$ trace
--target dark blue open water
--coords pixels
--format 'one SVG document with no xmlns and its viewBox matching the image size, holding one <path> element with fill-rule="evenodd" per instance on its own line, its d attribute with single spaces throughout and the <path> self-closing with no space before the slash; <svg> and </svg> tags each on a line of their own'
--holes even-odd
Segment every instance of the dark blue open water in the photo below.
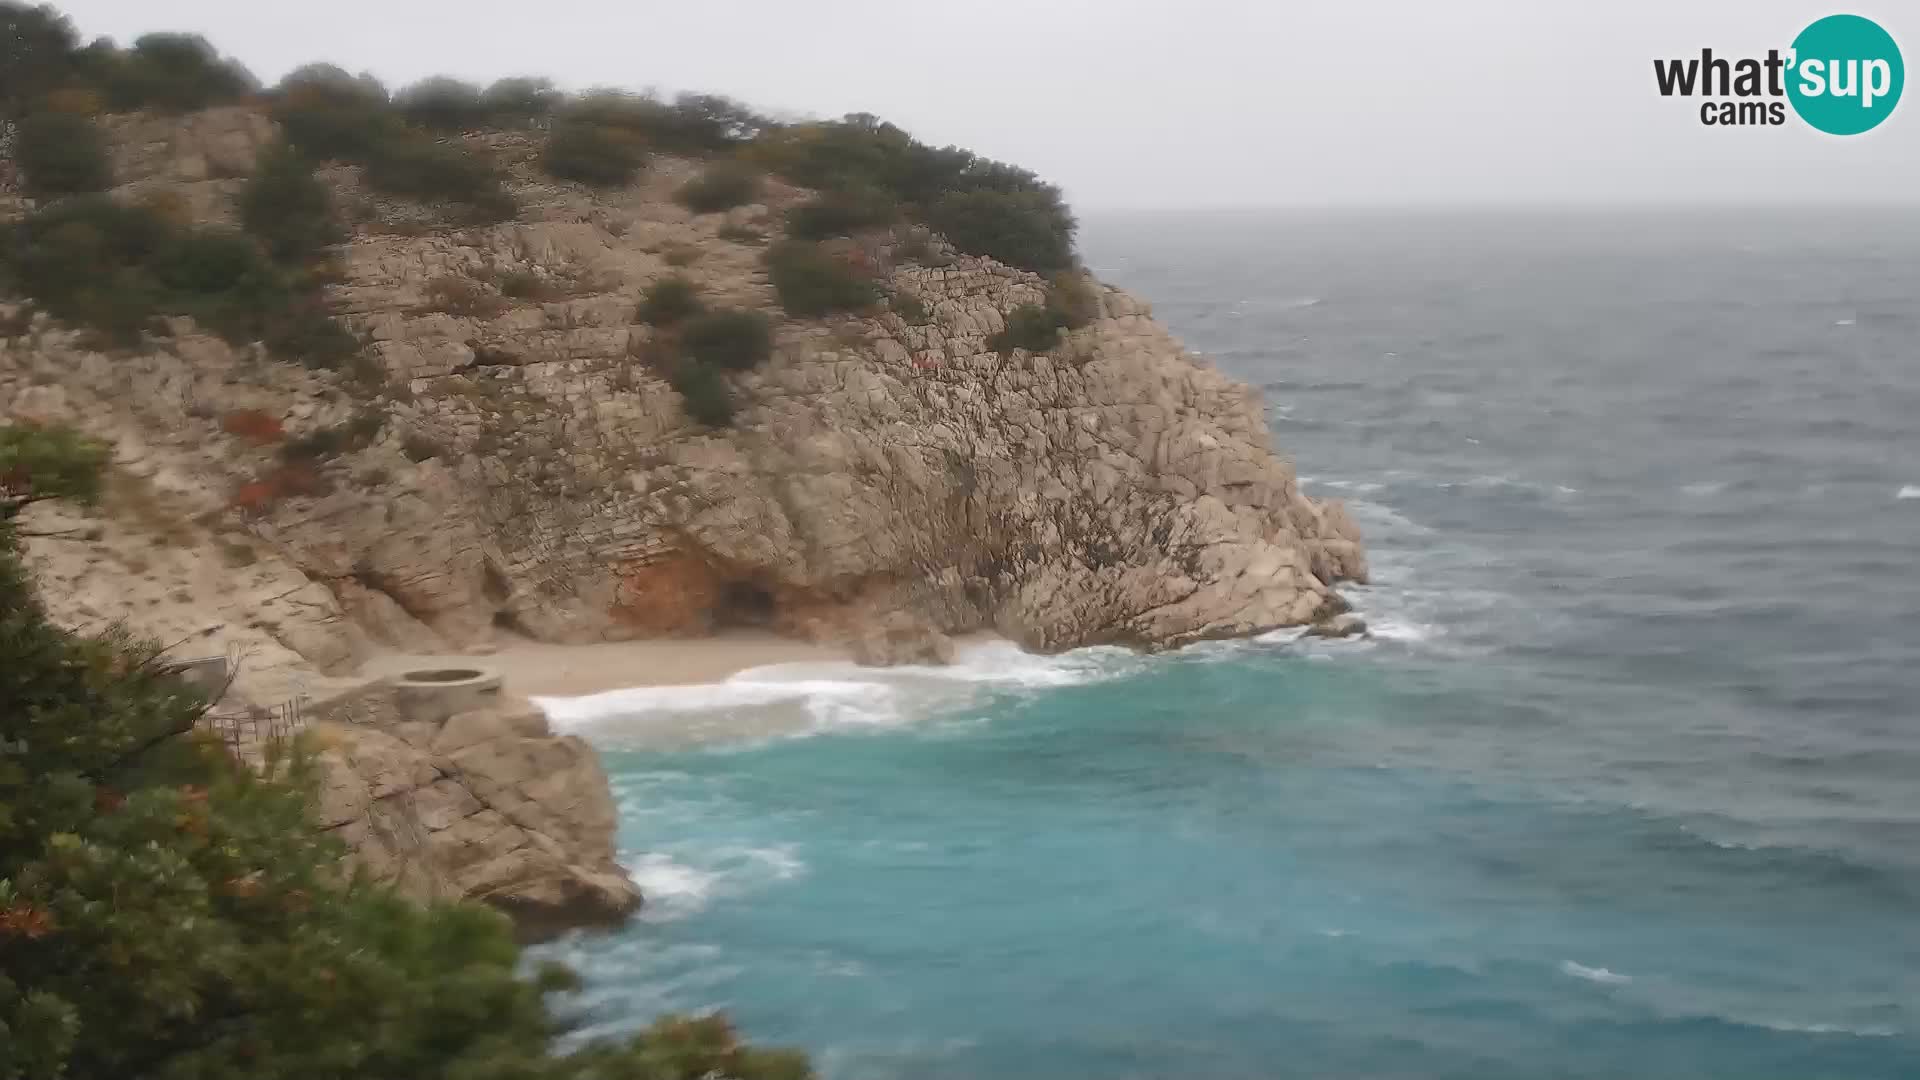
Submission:
<svg viewBox="0 0 1920 1080">
<path fill-rule="evenodd" d="M 1101 651 L 1044 660 L 988 648 L 950 672 L 877 674 L 830 666 L 760 670 L 726 685 L 554 707 L 602 745 L 626 813 L 623 842 L 654 904 L 631 930 L 556 947 L 586 973 L 596 1031 L 630 1027 L 663 1010 L 727 1009 L 753 1039 L 805 1046 L 830 1078 L 1251 1077 L 1865 1080 L 1920 1077 L 1920 216 L 1647 215 L 1146 217 L 1088 221 L 1084 248 L 1101 275 L 1144 295 L 1192 347 L 1267 390 L 1276 435 L 1317 493 L 1348 497 L 1367 532 L 1378 583 L 1351 594 L 1382 634 L 1364 645 L 1243 642 L 1147 660 Z M 642 734 L 662 715 L 709 724 L 719 742 L 662 749 Z"/>
</svg>

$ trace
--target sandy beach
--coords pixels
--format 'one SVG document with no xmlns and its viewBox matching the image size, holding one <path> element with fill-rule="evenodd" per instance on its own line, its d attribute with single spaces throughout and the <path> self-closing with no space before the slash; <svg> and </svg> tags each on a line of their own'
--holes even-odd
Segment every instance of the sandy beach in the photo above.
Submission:
<svg viewBox="0 0 1920 1080">
<path fill-rule="evenodd" d="M 366 678 L 426 667 L 479 666 L 501 673 L 507 692 L 525 696 L 579 696 L 632 687 L 689 685 L 719 682 L 740 671 L 759 666 L 791 662 L 845 660 L 846 654 L 841 650 L 752 631 L 736 631 L 699 639 L 673 639 L 567 645 L 515 640 L 487 653 L 447 654 L 386 654 L 367 661 L 358 674 Z"/>
</svg>

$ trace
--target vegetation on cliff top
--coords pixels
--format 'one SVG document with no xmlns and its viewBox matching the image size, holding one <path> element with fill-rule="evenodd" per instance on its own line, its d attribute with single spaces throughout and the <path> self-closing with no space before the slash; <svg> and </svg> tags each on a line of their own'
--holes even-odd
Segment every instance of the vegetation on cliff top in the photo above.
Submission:
<svg viewBox="0 0 1920 1080">
<path fill-rule="evenodd" d="M 376 79 L 319 63 L 295 70 L 267 95 L 290 144 L 310 158 L 359 164 L 368 185 L 397 197 L 461 203 L 474 221 L 500 220 L 515 213 L 495 165 L 456 137 L 482 128 L 550 127 L 542 162 L 555 176 L 600 185 L 624 184 L 642 167 L 648 151 L 717 159 L 714 168 L 681 196 L 698 212 L 713 212 L 752 198 L 762 170 L 823 192 L 822 201 L 795 223 L 802 234 L 829 235 L 898 218 L 921 221 L 944 233 L 957 248 L 1044 273 L 1072 265 L 1075 222 L 1056 189 L 1030 172 L 953 146 L 934 148 L 870 114 L 854 114 L 837 121 L 782 123 L 722 96 L 684 93 L 670 101 L 608 89 L 570 97 L 539 78 L 505 78 L 485 88 L 444 77 L 428 79 L 391 94 Z M 148 34 L 123 51 L 105 40 L 82 46 L 71 24 L 51 8 L 0 0 L 0 116 L 18 119 L 41 113 L 87 114 L 144 109 L 178 112 L 257 97 L 257 80 L 198 35 Z"/>
<path fill-rule="evenodd" d="M 384 887 L 340 874 L 340 847 L 310 825 L 304 751 L 270 756 L 264 777 L 233 761 L 218 743 L 193 734 L 203 697 L 166 671 L 156 648 L 118 634 L 79 637 L 50 623 L 17 552 L 16 523 L 24 507 L 47 498 L 95 498 L 106 449 L 67 432 L 15 424 L 0 428 L 0 1080 L 204 1080 L 362 1076 L 520 1080 L 674 1080 L 711 1075 L 753 1080 L 801 1080 L 811 1075 L 803 1056 L 741 1047 L 723 1019 L 663 1020 L 638 1036 L 560 1053 L 553 1041 L 569 1027 L 560 1012 L 572 978 L 554 967 L 526 980 L 504 916 L 471 904 L 414 905 Z"/>
</svg>

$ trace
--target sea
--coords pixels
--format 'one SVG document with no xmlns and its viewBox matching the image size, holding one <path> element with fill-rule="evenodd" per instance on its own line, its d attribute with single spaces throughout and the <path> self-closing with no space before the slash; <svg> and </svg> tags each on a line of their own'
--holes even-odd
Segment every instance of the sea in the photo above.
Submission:
<svg viewBox="0 0 1920 1080">
<path fill-rule="evenodd" d="M 835 1080 L 1328 1077 L 1379 1080 L 1913 1080 L 1920 1075 L 1920 211 L 1597 211 L 1089 214 L 1082 250 L 1100 276 L 1142 296 L 1197 355 L 1264 390 L 1274 437 L 1314 496 L 1344 498 L 1367 535 L 1374 583 L 1346 591 L 1374 631 L 1367 641 L 1306 642 L 1290 631 L 1148 657 L 1110 648 L 1034 657 L 1002 643 L 970 646 L 954 668 L 875 671 L 825 663 L 758 668 L 722 683 L 545 702 L 556 721 L 602 749 L 622 813 L 620 846 L 649 904 L 630 928 L 548 945 L 587 982 L 572 1011 L 582 1038 L 626 1033 L 663 1013 L 724 1010 L 751 1042 L 801 1047 Z M 698 734 L 663 743 L 663 724 Z"/>
</svg>

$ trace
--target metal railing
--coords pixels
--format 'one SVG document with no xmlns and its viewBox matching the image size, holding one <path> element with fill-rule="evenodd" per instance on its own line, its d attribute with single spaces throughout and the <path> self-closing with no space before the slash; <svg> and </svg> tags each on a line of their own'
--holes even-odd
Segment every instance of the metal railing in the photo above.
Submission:
<svg viewBox="0 0 1920 1080">
<path fill-rule="evenodd" d="M 232 751 L 237 753 L 247 748 L 263 746 L 277 739 L 289 739 L 306 728 L 305 698 L 295 698 L 279 705 L 232 708 L 214 707 L 203 715 L 197 726 L 219 738 Z"/>
</svg>

